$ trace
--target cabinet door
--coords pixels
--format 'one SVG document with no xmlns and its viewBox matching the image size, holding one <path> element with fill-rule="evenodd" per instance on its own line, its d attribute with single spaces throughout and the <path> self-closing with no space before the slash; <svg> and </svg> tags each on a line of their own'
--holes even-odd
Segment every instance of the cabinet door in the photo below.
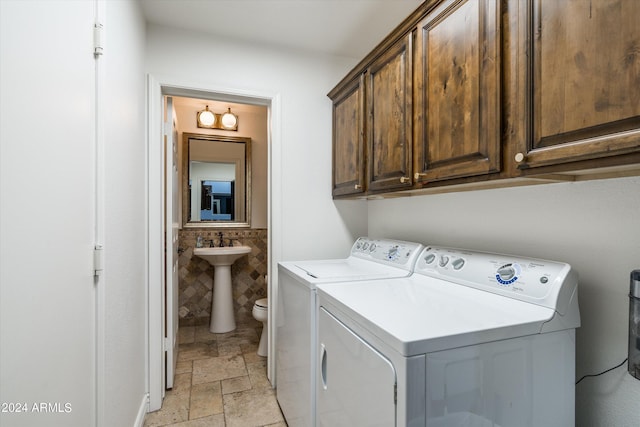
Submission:
<svg viewBox="0 0 640 427">
<path fill-rule="evenodd" d="M 412 35 L 408 34 L 401 39 L 374 61 L 368 69 L 367 77 L 368 145 L 368 188 L 373 191 L 411 187 L 412 143 Z"/>
<path fill-rule="evenodd" d="M 332 192 L 333 196 L 356 194 L 364 192 L 364 167 L 365 163 L 364 142 L 364 76 L 361 75 L 339 92 L 333 99 L 333 179 Z"/>
<path fill-rule="evenodd" d="M 419 183 L 450 178 L 472 176 L 499 171 L 500 167 L 500 19 L 499 0 L 450 0 L 443 3 L 418 24 L 416 48 L 416 111 L 415 178 Z"/>
<path fill-rule="evenodd" d="M 532 110 L 532 123 L 516 157 L 520 169 L 616 156 L 640 150 L 640 2 L 615 0 L 561 1 L 531 0 L 530 15 L 527 19 L 529 42 L 533 52 L 532 60 L 527 66 L 532 84 L 528 104 Z"/>
</svg>

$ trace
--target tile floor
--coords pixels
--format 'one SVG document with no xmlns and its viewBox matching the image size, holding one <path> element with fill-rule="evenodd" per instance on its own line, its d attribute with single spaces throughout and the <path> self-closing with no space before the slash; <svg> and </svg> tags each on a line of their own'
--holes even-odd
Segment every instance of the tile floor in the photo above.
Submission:
<svg viewBox="0 0 640 427">
<path fill-rule="evenodd" d="M 287 427 L 276 400 L 275 393 L 266 377 L 266 358 L 256 354 L 262 327 L 261 323 L 252 319 L 239 325 L 235 331 L 222 334 L 213 334 L 208 331 L 208 325 L 184 326 L 179 328 L 179 350 L 174 389 L 167 391 L 161 410 L 147 414 L 144 427 L 158 427 L 162 426 L 183 427 Z"/>
</svg>

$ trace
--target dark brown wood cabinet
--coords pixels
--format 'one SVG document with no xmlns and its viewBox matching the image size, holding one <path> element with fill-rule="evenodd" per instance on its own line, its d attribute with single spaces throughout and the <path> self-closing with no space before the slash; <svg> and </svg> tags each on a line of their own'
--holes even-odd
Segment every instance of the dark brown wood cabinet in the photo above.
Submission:
<svg viewBox="0 0 640 427">
<path fill-rule="evenodd" d="M 383 190 L 396 189 L 404 187 L 410 188 L 412 184 L 411 174 L 412 162 L 412 75 L 412 34 L 407 34 L 388 49 L 369 66 L 366 74 L 367 112 L 367 140 L 368 144 L 367 179 L 368 190 L 373 192 Z"/>
<path fill-rule="evenodd" d="M 334 104 L 333 127 L 334 160 L 333 197 L 374 196 L 405 191 L 424 193 L 538 183 L 542 180 L 578 180 L 640 174 L 640 1 L 629 0 L 427 0 L 369 54 L 328 94 Z"/>
<path fill-rule="evenodd" d="M 365 153 L 364 130 L 365 111 L 364 88 L 364 74 L 361 74 L 333 95 L 333 175 L 332 192 L 333 196 L 357 195 L 365 192 Z"/>
<path fill-rule="evenodd" d="M 514 116 L 520 124 L 514 157 L 518 169 L 524 174 L 536 173 L 538 169 L 565 172 L 583 167 L 580 162 L 591 161 L 586 167 L 597 167 L 630 161 L 623 155 L 640 151 L 640 2 L 612 0 L 566 1 L 527 0 L 512 3 L 513 13 L 519 13 L 519 34 L 512 34 L 512 45 L 518 47 L 515 62 L 515 75 L 527 76 L 519 85 L 523 87 L 520 108 Z M 546 166 L 557 165 L 554 169 Z"/>
<path fill-rule="evenodd" d="M 420 183 L 499 172 L 501 164 L 500 113 L 500 57 L 501 23 L 500 0 L 449 0 L 443 2 L 417 25 L 416 36 L 415 118 L 416 126 L 414 174 L 416 181 Z"/>
</svg>

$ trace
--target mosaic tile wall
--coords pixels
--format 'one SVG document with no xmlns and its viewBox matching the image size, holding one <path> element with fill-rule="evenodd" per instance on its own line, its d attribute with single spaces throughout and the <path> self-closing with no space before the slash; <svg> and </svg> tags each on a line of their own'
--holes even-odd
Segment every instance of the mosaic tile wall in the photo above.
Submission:
<svg viewBox="0 0 640 427">
<path fill-rule="evenodd" d="M 213 272 L 213 266 L 203 259 L 193 255 L 198 234 L 205 240 L 212 239 L 217 247 L 219 241 L 218 234 L 222 230 L 226 245 L 230 239 L 252 248 L 251 253 L 238 259 L 231 267 L 235 319 L 238 323 L 252 319 L 252 311 L 254 302 L 259 299 L 267 297 L 267 286 L 265 280 L 267 272 L 267 229 L 261 229 L 189 230 L 179 231 L 179 247 L 182 251 L 179 257 L 179 322 L 181 326 L 188 326 L 206 323 L 210 315 L 212 300 Z"/>
</svg>

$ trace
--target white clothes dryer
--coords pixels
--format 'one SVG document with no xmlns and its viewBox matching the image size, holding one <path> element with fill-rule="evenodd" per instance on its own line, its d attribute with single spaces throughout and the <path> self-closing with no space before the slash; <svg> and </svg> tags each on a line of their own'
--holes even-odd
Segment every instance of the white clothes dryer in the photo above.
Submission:
<svg viewBox="0 0 640 427">
<path fill-rule="evenodd" d="M 444 248 L 427 247 L 422 252 L 410 277 L 385 280 L 318 285 L 317 427 L 393 426 L 450 427 L 574 426 L 575 330 L 580 324 L 577 294 L 577 273 L 566 263 Z"/>
<path fill-rule="evenodd" d="M 321 283 L 356 282 L 362 280 L 378 280 L 409 276 L 423 247 L 421 244 L 402 241 L 361 237 L 356 240 L 347 258 L 339 259 L 280 262 L 278 268 L 278 304 L 275 318 L 276 324 L 276 396 L 289 427 L 309 427 L 315 425 L 315 371 L 317 354 L 316 343 L 317 317 L 316 286 Z"/>
</svg>

